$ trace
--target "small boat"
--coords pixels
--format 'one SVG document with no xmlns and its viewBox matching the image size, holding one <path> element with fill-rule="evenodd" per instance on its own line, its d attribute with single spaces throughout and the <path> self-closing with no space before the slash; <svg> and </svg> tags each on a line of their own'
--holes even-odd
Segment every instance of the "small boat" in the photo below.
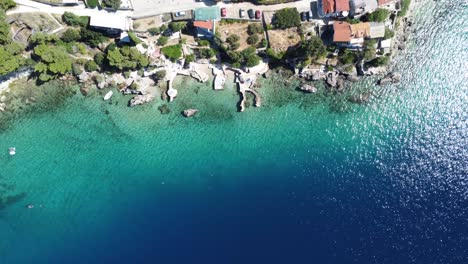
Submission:
<svg viewBox="0 0 468 264">
<path fill-rule="evenodd" d="M 12 156 L 16 154 L 16 148 L 14 147 L 10 147 L 9 150 L 9 155 Z"/>
<path fill-rule="evenodd" d="M 34 208 L 34 205 L 33 204 L 29 204 L 28 203 L 27 208 L 30 209 Z"/>
<path fill-rule="evenodd" d="M 110 91 L 104 96 L 104 100 L 108 100 L 112 97 L 113 93 L 114 92 Z"/>
</svg>

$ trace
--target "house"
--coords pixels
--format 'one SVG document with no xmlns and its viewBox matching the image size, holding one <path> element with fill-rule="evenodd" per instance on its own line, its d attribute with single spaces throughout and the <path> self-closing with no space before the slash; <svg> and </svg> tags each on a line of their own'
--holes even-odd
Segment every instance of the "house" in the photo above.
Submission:
<svg viewBox="0 0 468 264">
<path fill-rule="evenodd" d="M 376 10 L 377 8 L 377 1 L 375 0 L 350 0 L 350 14 L 355 17 L 358 17 L 364 14 L 372 12 Z"/>
<path fill-rule="evenodd" d="M 350 24 L 346 22 L 335 21 L 333 25 L 334 34 L 333 36 L 333 40 L 338 46 L 342 46 L 352 48 L 358 48 L 362 47 L 365 39 L 383 38 L 385 34 L 385 27 L 384 23 L 370 23 L 366 22 L 364 23 Z"/>
<path fill-rule="evenodd" d="M 214 23 L 220 19 L 220 8 L 216 6 L 211 7 L 207 7 L 199 8 L 195 9 L 194 14 L 194 19 L 193 24 L 197 31 L 197 37 L 204 38 L 211 38 L 214 36 L 216 23 Z"/>
<path fill-rule="evenodd" d="M 349 11 L 350 11 L 349 0 L 320 0 L 318 2 L 318 6 L 319 16 L 322 17 L 345 16 L 347 16 Z"/>
<path fill-rule="evenodd" d="M 115 35 L 121 34 L 121 33 L 130 29 L 130 23 L 128 17 L 118 16 L 112 13 L 99 12 L 99 14 L 94 14 L 90 16 L 90 20 L 89 25 L 92 28 L 103 31 L 108 34 Z"/>
<path fill-rule="evenodd" d="M 380 43 L 379 48 L 383 54 L 389 54 L 391 51 L 391 46 L 392 40 L 390 39 L 386 39 L 388 40 L 381 40 Z"/>
</svg>

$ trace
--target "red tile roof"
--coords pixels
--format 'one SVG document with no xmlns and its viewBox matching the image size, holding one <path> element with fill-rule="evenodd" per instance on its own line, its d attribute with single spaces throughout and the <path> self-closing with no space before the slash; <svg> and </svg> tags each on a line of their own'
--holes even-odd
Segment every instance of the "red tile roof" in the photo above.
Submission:
<svg viewBox="0 0 468 264">
<path fill-rule="evenodd" d="M 336 42 L 350 42 L 351 38 L 351 31 L 350 24 L 345 22 L 341 22 L 335 21 L 333 25 L 334 31 L 333 41 Z"/>
<path fill-rule="evenodd" d="M 378 6 L 381 6 L 389 3 L 394 1 L 396 0 L 378 0 Z"/>
<path fill-rule="evenodd" d="M 350 11 L 349 0 L 335 0 L 335 3 L 336 11 L 340 12 L 341 11 Z M 385 0 L 378 0 L 381 1 L 387 1 Z"/>
<path fill-rule="evenodd" d="M 322 6 L 323 12 L 324 14 L 333 13 L 335 11 L 334 6 L 334 0 L 323 0 L 322 2 Z"/>
<path fill-rule="evenodd" d="M 194 21 L 193 23 L 195 27 L 203 28 L 211 30 L 213 29 L 213 25 L 212 21 L 203 21 L 197 20 L 199 21 Z"/>
</svg>

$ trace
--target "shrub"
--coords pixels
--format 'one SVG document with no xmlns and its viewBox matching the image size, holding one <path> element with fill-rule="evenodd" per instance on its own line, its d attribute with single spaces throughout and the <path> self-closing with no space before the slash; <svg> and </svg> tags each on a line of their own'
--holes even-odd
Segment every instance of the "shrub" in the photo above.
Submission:
<svg viewBox="0 0 468 264">
<path fill-rule="evenodd" d="M 279 10 L 275 13 L 273 23 L 273 25 L 277 28 L 283 29 L 292 27 L 296 27 L 300 25 L 300 17 L 298 12 L 296 8 L 285 8 L 280 10 Z"/>
<path fill-rule="evenodd" d="M 363 55 L 364 59 L 369 60 L 375 58 L 376 50 L 375 48 L 376 42 L 375 40 L 367 40 L 364 42 L 364 46 Z"/>
<path fill-rule="evenodd" d="M 178 45 L 174 45 L 163 47 L 161 50 L 161 51 L 165 56 L 174 61 L 175 60 L 179 59 L 182 55 L 182 48 L 180 44 L 176 44 Z"/>
<path fill-rule="evenodd" d="M 378 57 L 368 62 L 367 65 L 371 67 L 377 67 L 381 66 L 386 65 L 389 63 L 390 58 L 387 56 L 380 56 L 382 57 Z"/>
<path fill-rule="evenodd" d="M 100 53 L 98 53 L 94 56 L 94 60 L 97 65 L 102 66 L 105 64 L 105 58 L 104 54 Z"/>
<path fill-rule="evenodd" d="M 246 66 L 248 67 L 252 67 L 255 66 L 259 64 L 261 59 L 260 58 L 258 55 L 254 55 L 247 58 Z"/>
<path fill-rule="evenodd" d="M 91 60 L 90 60 L 86 62 L 85 66 L 85 70 L 89 72 L 96 71 L 98 70 L 98 66 L 95 61 Z"/>
<path fill-rule="evenodd" d="M 210 44 L 211 43 L 207 40 L 200 39 L 197 41 L 200 46 L 209 46 Z"/>
<path fill-rule="evenodd" d="M 89 23 L 89 17 L 85 16 L 78 16 L 70 12 L 64 12 L 64 13 L 62 16 L 63 21 L 68 25 L 73 26 L 87 27 Z"/>
<path fill-rule="evenodd" d="M 16 3 L 12 0 L 1 0 L 0 3 L 0 9 L 5 10 L 7 10 L 16 6 Z"/>
<path fill-rule="evenodd" d="M 72 66 L 72 73 L 74 76 L 78 76 L 79 75 L 83 72 L 80 65 L 73 63 Z"/>
<path fill-rule="evenodd" d="M 248 29 L 247 31 L 249 35 L 258 34 L 260 34 L 264 32 L 262 25 L 259 23 L 253 23 L 255 24 L 250 24 L 248 25 Z"/>
<path fill-rule="evenodd" d="M 226 42 L 230 44 L 232 44 L 239 41 L 240 39 L 240 37 L 239 36 L 235 34 L 231 34 L 231 35 L 227 37 Z"/>
<path fill-rule="evenodd" d="M 257 34 L 252 34 L 254 35 L 250 35 L 247 39 L 248 40 L 246 40 L 249 45 L 251 45 L 256 44 L 259 40 L 259 38 Z"/>
<path fill-rule="evenodd" d="M 209 58 L 213 57 L 216 53 L 217 52 L 213 49 L 207 48 L 203 48 L 205 49 L 199 49 L 199 55 L 200 57 L 208 59 Z"/>
<path fill-rule="evenodd" d="M 86 3 L 89 8 L 94 8 L 99 6 L 99 1 L 97 0 L 86 0 Z"/>
<path fill-rule="evenodd" d="M 166 74 L 166 71 L 164 70 L 160 70 L 162 71 L 158 71 L 153 75 L 159 80 L 160 80 L 164 78 L 165 78 Z"/>
<path fill-rule="evenodd" d="M 240 46 L 239 42 L 235 42 L 231 44 L 230 47 L 232 50 L 237 50 Z"/>
<path fill-rule="evenodd" d="M 129 31 L 128 34 L 129 37 L 131 41 L 134 45 L 137 45 L 141 43 L 142 42 L 136 35 L 133 31 Z"/>
<path fill-rule="evenodd" d="M 151 27 L 153 28 L 149 28 L 148 31 L 150 34 L 154 36 L 155 35 L 160 34 L 161 30 L 160 32 L 160 28 L 156 27 Z"/>
<path fill-rule="evenodd" d="M 190 54 L 186 56 L 185 59 L 185 63 L 188 64 L 195 61 L 195 56 L 194 54 Z"/>
<path fill-rule="evenodd" d="M 240 68 L 241 66 L 242 65 L 238 62 L 234 62 L 232 65 L 233 68 Z"/>
<path fill-rule="evenodd" d="M 159 46 L 163 46 L 166 45 L 169 39 L 168 37 L 164 36 L 160 36 L 157 41 L 157 43 Z"/>
<path fill-rule="evenodd" d="M 387 27 L 386 26 L 385 31 L 384 39 L 389 39 L 394 37 L 394 32 Z"/>
<path fill-rule="evenodd" d="M 109 7 L 115 9 L 119 9 L 121 4 L 121 0 L 102 0 L 102 4 L 107 7 Z"/>
<path fill-rule="evenodd" d="M 268 42 L 265 38 L 261 40 L 260 45 L 262 48 L 266 48 L 268 46 Z"/>
</svg>

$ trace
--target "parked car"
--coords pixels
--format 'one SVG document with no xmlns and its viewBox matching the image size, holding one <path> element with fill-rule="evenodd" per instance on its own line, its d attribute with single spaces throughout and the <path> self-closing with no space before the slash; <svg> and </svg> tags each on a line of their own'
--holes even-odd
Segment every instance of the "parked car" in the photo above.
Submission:
<svg viewBox="0 0 468 264">
<path fill-rule="evenodd" d="M 187 15 L 186 14 L 186 12 L 184 11 L 180 11 L 182 12 L 177 12 L 175 13 L 175 17 L 179 17 Z"/>
<path fill-rule="evenodd" d="M 255 14 L 255 18 L 258 19 L 262 18 L 261 17 L 261 11 L 260 10 L 256 10 Z"/>
<path fill-rule="evenodd" d="M 240 18 L 246 17 L 245 16 L 245 10 L 241 9 L 239 9 L 239 14 Z"/>
<path fill-rule="evenodd" d="M 313 15 L 312 11 L 308 11 L 307 14 L 308 14 L 307 19 L 309 21 L 311 21 L 313 17 Z"/>
<path fill-rule="evenodd" d="M 221 8 L 221 15 L 222 17 L 226 17 L 227 12 L 226 8 L 222 7 L 224 8 Z"/>
<path fill-rule="evenodd" d="M 306 21 L 306 16 L 307 18 L 306 12 L 301 12 L 300 15 L 301 21 L 304 21 L 302 22 Z"/>
<path fill-rule="evenodd" d="M 254 13 L 253 9 L 249 9 L 247 13 L 248 13 L 249 18 L 252 19 L 254 18 Z"/>
</svg>

